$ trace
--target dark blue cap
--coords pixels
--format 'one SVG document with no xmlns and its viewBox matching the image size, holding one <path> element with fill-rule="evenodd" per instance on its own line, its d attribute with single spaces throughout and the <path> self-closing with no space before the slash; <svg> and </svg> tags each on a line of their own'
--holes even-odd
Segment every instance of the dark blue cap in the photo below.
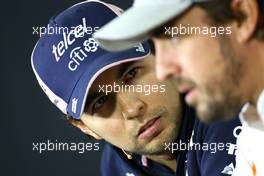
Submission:
<svg viewBox="0 0 264 176">
<path fill-rule="evenodd" d="M 84 109 L 87 95 L 94 80 L 104 71 L 112 67 L 126 62 L 145 58 L 150 52 L 150 46 L 146 43 L 140 43 L 133 47 L 132 49 L 120 52 L 111 53 L 102 49 L 91 35 L 101 27 L 120 14 L 122 10 L 115 6 L 100 1 L 92 0 L 79 3 L 67 9 L 55 17 L 51 18 L 45 34 L 39 39 L 32 53 L 31 62 L 36 77 L 40 85 L 49 98 L 63 113 L 71 116 L 76 119 L 80 119 Z"/>
</svg>

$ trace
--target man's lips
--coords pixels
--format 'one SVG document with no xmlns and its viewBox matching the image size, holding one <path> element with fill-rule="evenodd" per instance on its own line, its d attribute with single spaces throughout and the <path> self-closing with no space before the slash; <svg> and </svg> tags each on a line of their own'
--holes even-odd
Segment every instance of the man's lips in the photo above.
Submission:
<svg viewBox="0 0 264 176">
<path fill-rule="evenodd" d="M 189 86 L 185 85 L 179 85 L 178 88 L 179 92 L 182 93 L 186 93 L 190 92 L 193 88 Z"/>
<path fill-rule="evenodd" d="M 138 135 L 138 138 L 141 139 L 146 139 L 154 135 L 157 131 L 159 127 L 160 123 L 160 117 L 162 116 L 159 116 L 155 118 L 150 120 L 140 128 Z"/>
<path fill-rule="evenodd" d="M 192 87 L 185 85 L 179 85 L 179 87 L 178 88 L 180 93 L 184 93 L 186 95 L 185 97 L 185 101 L 190 105 L 192 105 L 194 101 L 194 99 L 198 96 L 198 92 L 199 93 L 197 88 L 196 87 Z"/>
</svg>

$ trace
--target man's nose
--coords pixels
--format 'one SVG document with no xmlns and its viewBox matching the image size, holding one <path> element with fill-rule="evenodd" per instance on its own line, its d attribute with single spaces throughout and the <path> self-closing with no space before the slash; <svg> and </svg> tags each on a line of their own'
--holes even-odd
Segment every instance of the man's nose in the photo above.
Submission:
<svg viewBox="0 0 264 176">
<path fill-rule="evenodd" d="M 146 110 L 146 104 L 141 100 L 137 97 L 136 98 L 135 93 L 118 93 L 117 96 L 117 101 L 118 101 L 120 105 L 122 110 L 122 114 L 125 119 L 128 120 L 135 118 L 141 117 L 145 114 Z"/>
<path fill-rule="evenodd" d="M 156 75 L 158 79 L 162 81 L 168 78 L 172 77 L 176 77 L 180 76 L 181 72 L 181 68 L 177 59 L 178 59 L 176 53 L 173 49 L 173 47 L 172 47 L 167 44 L 165 39 L 155 39 L 154 41 L 155 45 L 155 49 L 156 55 L 155 54 L 156 60 Z"/>
</svg>

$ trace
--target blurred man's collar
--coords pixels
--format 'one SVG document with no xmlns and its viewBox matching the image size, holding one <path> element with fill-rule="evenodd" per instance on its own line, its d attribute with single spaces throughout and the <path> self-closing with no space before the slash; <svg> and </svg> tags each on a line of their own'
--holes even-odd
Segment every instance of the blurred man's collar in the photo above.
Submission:
<svg viewBox="0 0 264 176">
<path fill-rule="evenodd" d="M 264 123 L 264 89 L 263 89 L 258 99 L 257 106 L 257 110 L 260 117 L 263 123 Z"/>
</svg>

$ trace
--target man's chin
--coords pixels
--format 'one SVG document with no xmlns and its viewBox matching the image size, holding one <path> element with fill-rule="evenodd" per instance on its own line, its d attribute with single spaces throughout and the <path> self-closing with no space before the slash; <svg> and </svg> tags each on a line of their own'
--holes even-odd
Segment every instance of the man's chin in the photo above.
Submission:
<svg viewBox="0 0 264 176">
<path fill-rule="evenodd" d="M 216 122 L 220 120 L 221 120 L 221 118 L 220 114 L 219 114 L 212 109 L 210 108 L 212 107 L 207 106 L 204 104 L 202 105 L 201 105 L 196 108 L 196 112 L 199 119 L 200 120 L 205 123 L 209 124 L 210 123 Z"/>
<path fill-rule="evenodd" d="M 146 145 L 140 149 L 138 149 L 132 153 L 136 153 L 142 155 L 156 155 L 160 154 L 164 151 L 164 147 L 162 146 L 165 144 L 156 144 L 158 145 L 152 144 L 154 145 Z"/>
<path fill-rule="evenodd" d="M 150 142 L 146 143 L 147 144 L 142 145 L 142 149 L 140 151 L 141 154 L 146 155 L 158 155 L 164 153 L 164 151 L 167 145 L 171 144 L 176 138 L 175 136 L 174 139 L 163 137 L 165 136 L 160 136 L 154 139 Z"/>
<path fill-rule="evenodd" d="M 228 107 L 226 107 L 214 105 L 211 102 L 210 105 L 203 104 L 197 107 L 196 110 L 198 118 L 203 122 L 208 124 L 220 121 L 230 120 L 231 119 L 235 116 L 237 111 L 235 110 L 233 110 Z"/>
</svg>

